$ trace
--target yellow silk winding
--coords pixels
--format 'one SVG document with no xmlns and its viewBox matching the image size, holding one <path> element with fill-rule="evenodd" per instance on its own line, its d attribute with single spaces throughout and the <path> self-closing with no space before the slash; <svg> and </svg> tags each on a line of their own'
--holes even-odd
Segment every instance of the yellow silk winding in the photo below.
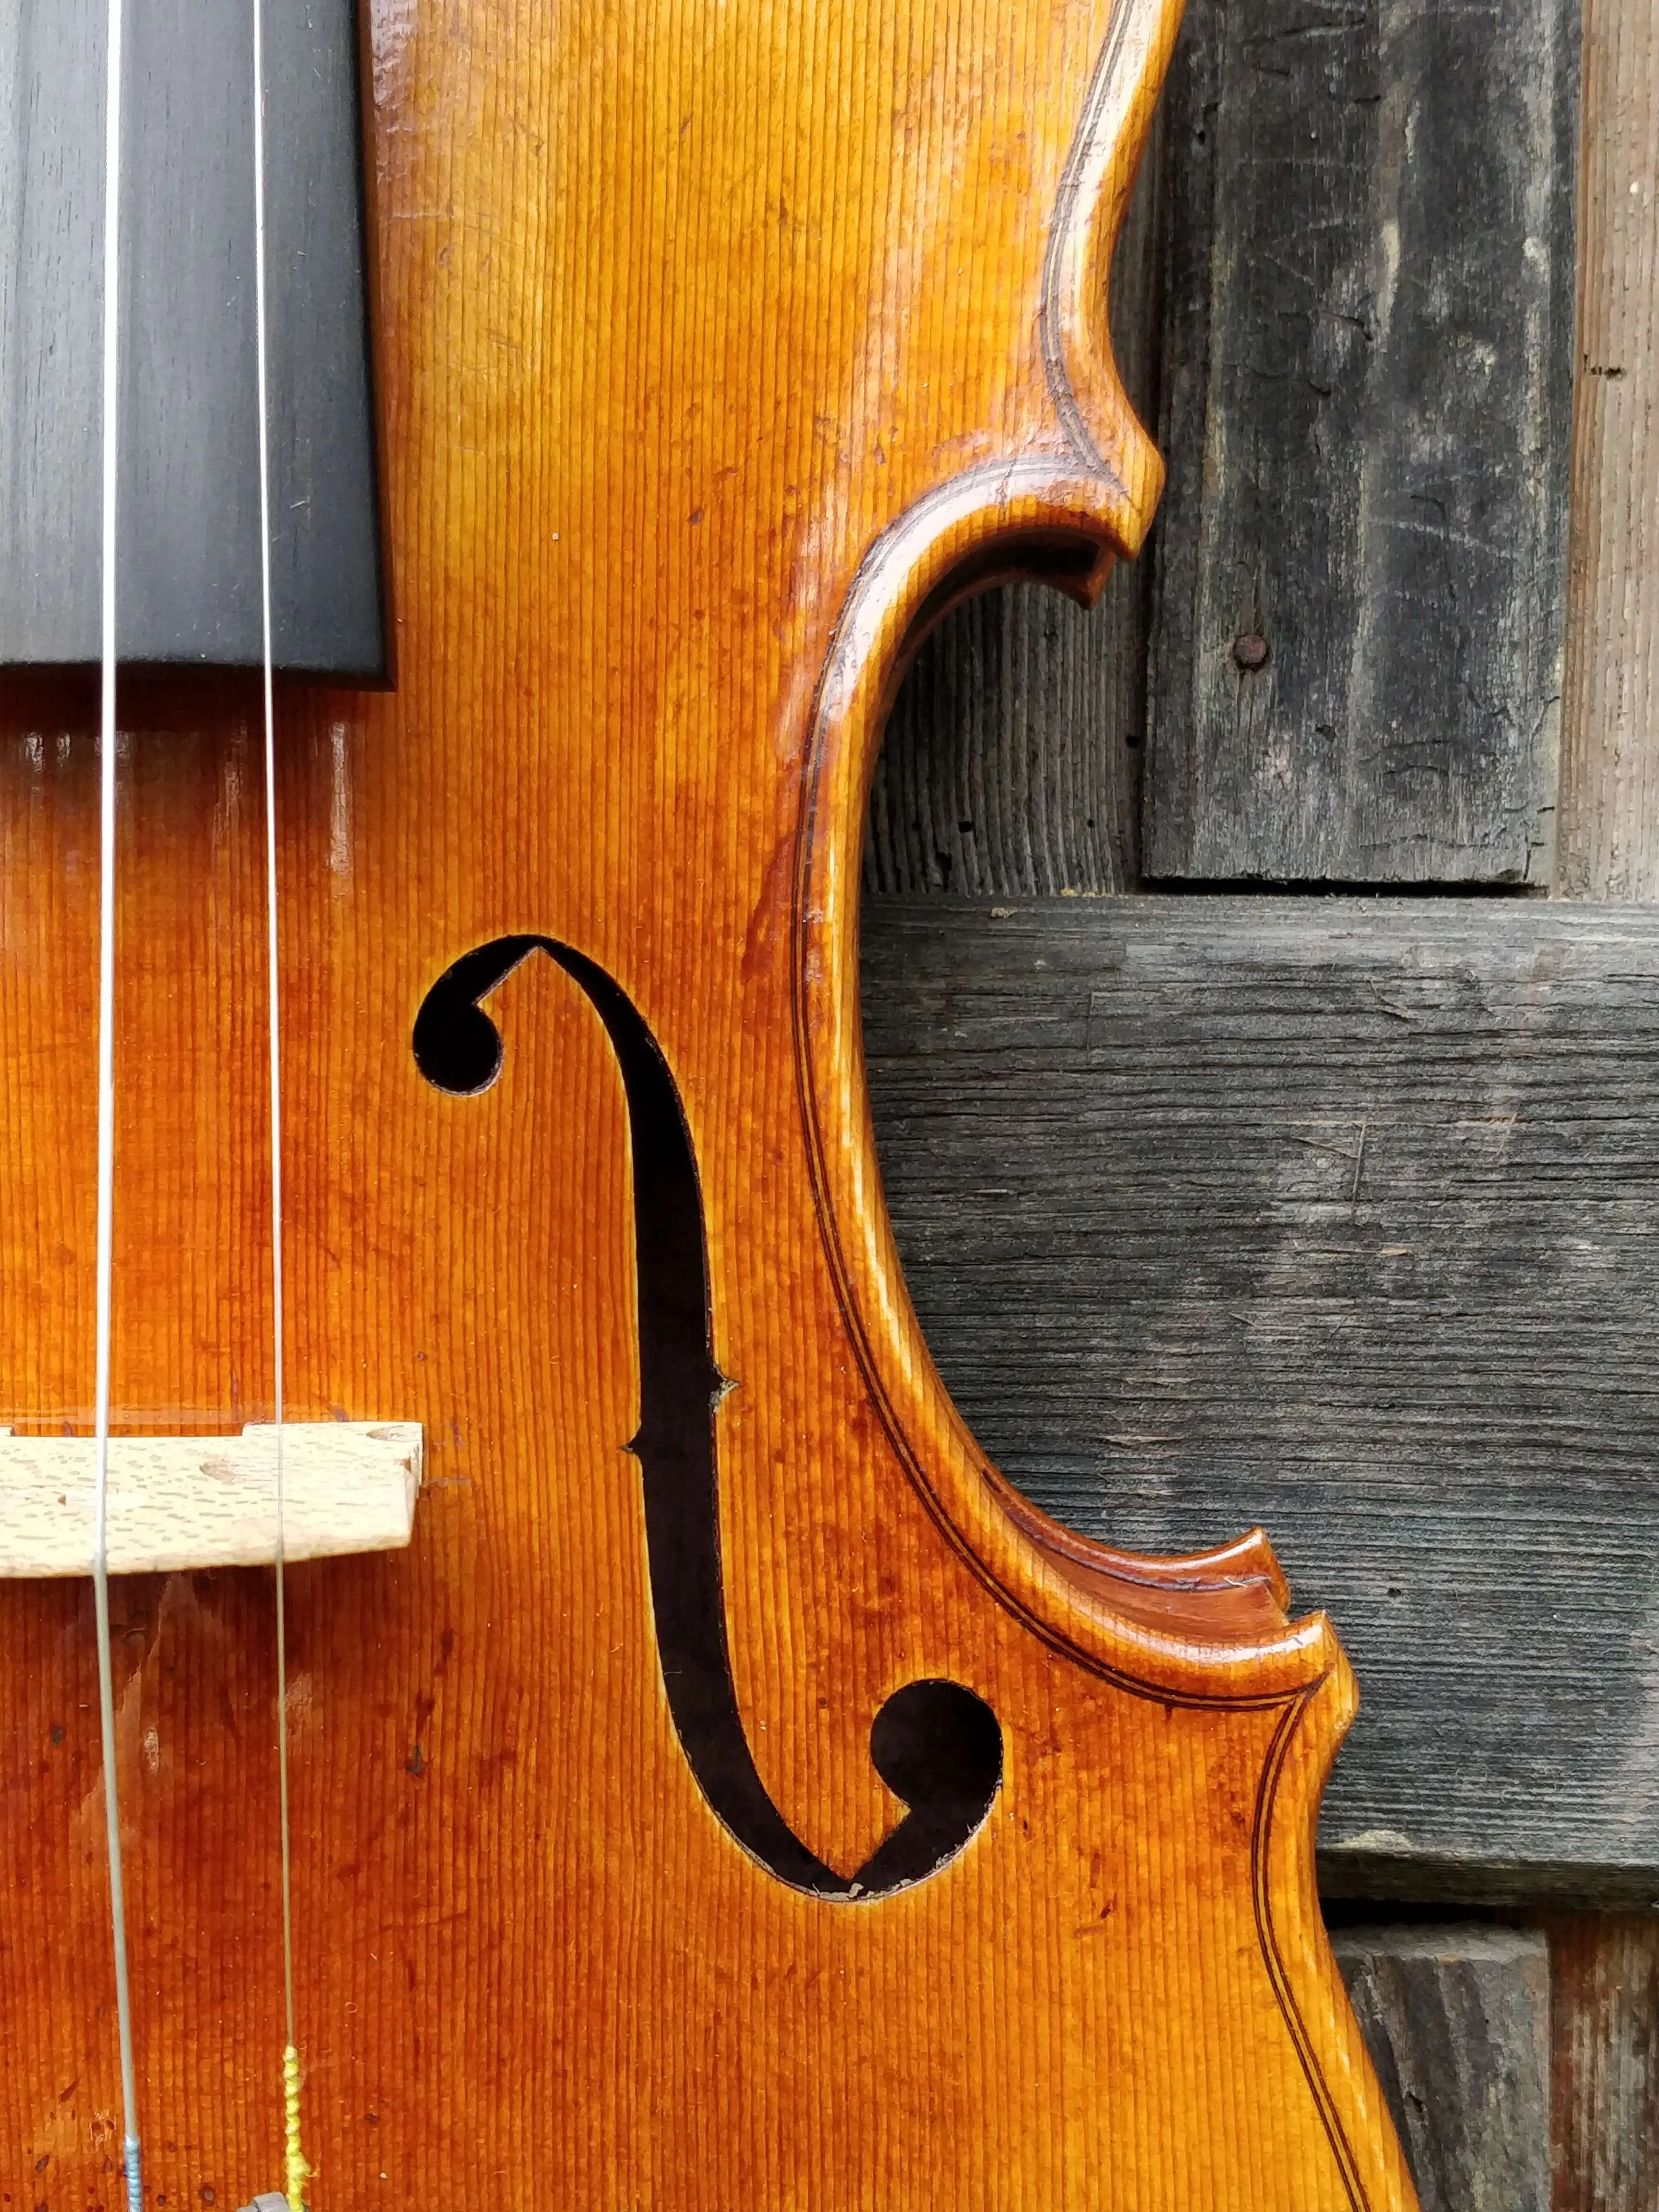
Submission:
<svg viewBox="0 0 1659 2212">
<path fill-rule="evenodd" d="M 283 2087 L 285 2124 L 285 2191 L 289 2212 L 305 2212 L 304 2189 L 314 2171 L 301 2148 L 300 2112 L 300 2062 L 296 2047 L 289 2044 L 283 2055 Z"/>
</svg>

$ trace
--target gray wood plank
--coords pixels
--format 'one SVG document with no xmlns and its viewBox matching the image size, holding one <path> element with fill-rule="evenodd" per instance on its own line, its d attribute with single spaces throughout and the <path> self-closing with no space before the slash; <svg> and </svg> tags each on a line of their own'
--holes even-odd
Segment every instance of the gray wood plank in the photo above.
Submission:
<svg viewBox="0 0 1659 2212">
<path fill-rule="evenodd" d="M 1159 879 L 1548 884 L 1560 713 L 1573 312 L 1578 0 L 1494 0 L 1478 7 L 1422 6 L 1421 0 L 1193 0 L 1170 87 L 1170 240 L 1162 441 L 1170 458 L 1152 651 L 1145 839 L 1146 874 Z"/>
<path fill-rule="evenodd" d="M 1551 2212 L 1551 1964 L 1547 1938 L 1538 1931 L 1467 1925 L 1395 1926 L 1338 1929 L 1332 1942 L 1416 2183 L 1421 2212 Z"/>
<path fill-rule="evenodd" d="M 870 890 L 927 895 L 1012 890 L 1019 895 L 1128 889 L 1138 881 L 1139 763 L 1143 732 L 1146 569 L 1116 569 L 1101 604 L 1088 612 L 1048 587 L 1024 584 L 990 591 L 953 611 L 923 647 L 892 708 L 866 814 L 864 880 Z"/>
<path fill-rule="evenodd" d="M 990 1455 L 1062 1521 L 1145 1549 L 1188 1549 L 1265 1524 L 1304 1605 L 1330 1607 L 1357 1666 L 1364 1703 L 1326 1804 L 1323 1879 L 1336 1893 L 1659 1895 L 1659 913 L 1508 902 L 1162 897 L 1058 900 L 999 909 L 965 902 L 874 902 L 866 918 L 865 1006 L 871 1082 L 887 1193 L 918 1312 L 945 1377 Z"/>
<path fill-rule="evenodd" d="M 124 46 L 118 629 L 124 659 L 246 666 L 260 661 L 251 12 L 210 0 L 129 0 Z M 12 0 L 0 10 L 0 663 L 76 663 L 98 657 L 100 594 L 105 11 L 100 0 Z M 268 309 L 276 659 L 285 668 L 374 676 L 384 670 L 378 502 L 370 393 L 355 0 L 285 0 L 266 9 Z"/>
<path fill-rule="evenodd" d="M 992 591 L 952 613 L 924 647 L 896 697 L 877 767 L 866 821 L 864 880 L 872 890 L 921 894 L 1125 890 L 1138 884 L 1151 558 L 1114 572 L 1100 605 L 1088 613 L 1053 590 L 1033 585 Z M 1146 421 L 1157 418 L 1162 167 L 1156 126 L 1113 261 L 1110 317 L 1118 364 L 1132 401 Z"/>
</svg>

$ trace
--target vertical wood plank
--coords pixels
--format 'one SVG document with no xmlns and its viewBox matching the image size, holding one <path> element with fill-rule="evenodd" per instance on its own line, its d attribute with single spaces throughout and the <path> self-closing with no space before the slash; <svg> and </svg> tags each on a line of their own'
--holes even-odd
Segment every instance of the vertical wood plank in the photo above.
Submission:
<svg viewBox="0 0 1659 2212">
<path fill-rule="evenodd" d="M 1659 22 L 1650 0 L 1583 0 L 1583 91 L 1566 690 L 1563 734 L 1557 896 L 1649 903 L 1659 898 Z M 1555 2112 L 1553 2212 L 1651 2212 L 1659 2193 L 1659 1920 L 1650 1915 L 1583 1913 L 1549 1919 L 1555 1995 L 1553 2061 Z"/>
<path fill-rule="evenodd" d="M 1186 49 L 1171 77 L 1170 241 L 1163 437 L 1171 471 L 1162 525 L 1149 704 L 1145 869 L 1153 879 L 1497 884 L 1547 883 L 1553 826 L 1565 617 L 1565 543 L 1572 320 L 1577 0 L 1498 0 L 1478 8 L 1425 7 L 1407 0 L 1191 0 Z"/>
<path fill-rule="evenodd" d="M 1598 900 L 1650 901 L 1659 896 L 1659 359 L 1655 343 L 1659 271 L 1659 21 L 1650 0 L 1585 0 L 1583 135 L 1577 365 L 1572 469 L 1572 542 L 1559 893 Z"/>
<path fill-rule="evenodd" d="M 1421 2212 L 1549 2212 L 1551 2192 L 1550 1977 L 1547 1943 L 1540 1933 L 1476 1925 L 1358 1927 L 1335 1932 L 1334 1947 L 1417 2185 Z"/>
<path fill-rule="evenodd" d="M 875 775 L 866 823 L 864 882 L 870 891 L 1026 895 L 1133 890 L 1139 878 L 1140 767 L 1145 726 L 1151 559 L 1116 570 L 1098 607 L 1088 613 L 1044 586 L 1022 585 L 990 592 L 954 612 L 924 646 L 895 703 Z M 1156 125 L 1114 259 L 1110 317 L 1121 372 L 1136 410 L 1149 422 L 1158 416 L 1162 161 Z"/>
<path fill-rule="evenodd" d="M 1553 2212 L 1650 2212 L 1659 2195 L 1659 1919 L 1651 1915 L 1579 1914 L 1549 1920 L 1556 2009 L 1553 2059 L 1555 2127 Z"/>
</svg>

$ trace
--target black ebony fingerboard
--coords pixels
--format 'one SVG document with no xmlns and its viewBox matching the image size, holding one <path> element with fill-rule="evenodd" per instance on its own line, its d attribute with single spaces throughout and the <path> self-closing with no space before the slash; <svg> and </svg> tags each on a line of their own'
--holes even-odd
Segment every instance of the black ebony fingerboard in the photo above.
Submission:
<svg viewBox="0 0 1659 2212">
<path fill-rule="evenodd" d="M 251 6 L 228 0 L 126 0 L 123 108 L 118 637 L 125 660 L 237 666 L 261 660 Z M 267 78 L 267 252 L 275 660 L 283 669 L 374 679 L 385 670 L 384 617 L 368 331 L 356 12 L 352 0 L 264 0 Z M 87 663 L 99 653 L 106 0 L 16 0 L 0 15 L 0 665 Z"/>
</svg>

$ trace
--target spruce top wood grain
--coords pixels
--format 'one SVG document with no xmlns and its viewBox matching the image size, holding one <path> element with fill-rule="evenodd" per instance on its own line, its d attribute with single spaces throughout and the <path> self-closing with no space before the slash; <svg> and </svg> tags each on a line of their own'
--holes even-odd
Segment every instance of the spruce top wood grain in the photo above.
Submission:
<svg viewBox="0 0 1659 2212">
<path fill-rule="evenodd" d="M 1263 1540 L 1178 1562 L 1131 1561 L 1048 1524 L 983 1464 L 944 1395 L 907 1305 L 880 1200 L 858 1048 L 855 911 L 862 808 L 885 701 L 909 641 L 963 588 L 1035 570 L 1085 598 L 1146 531 L 1159 470 L 1119 390 L 1103 332 L 1107 256 L 1176 22 L 1167 0 L 576 7 L 388 0 L 373 16 L 379 317 L 398 644 L 395 693 L 286 692 L 282 714 L 290 1413 L 418 1419 L 430 1440 L 426 1500 L 408 1553 L 298 1568 L 289 1580 L 299 2024 L 318 2203 L 906 2212 L 929 2204 L 1132 2212 L 1409 2212 L 1410 2189 L 1317 1915 L 1316 1804 L 1354 1692 L 1328 1623 L 1295 1622 Z M 266 1400 L 258 829 L 246 694 L 231 683 L 129 684 L 122 817 L 115 1404 L 126 1426 L 228 1427 Z M 117 1596 L 129 1880 L 149 2186 L 170 2202 L 245 2203 L 272 2178 L 280 2025 L 267 1591 L 230 1575 L 139 1581 Z M 19 1426 L 83 1424 L 91 1370 L 93 845 L 90 697 L 34 678 L 9 690 L 0 810 L 6 1146 L 0 1149 L 0 1408 Z M 0 1702 L 17 1765 L 0 1802 L 0 2016 L 17 2023 L 0 2076 L 0 2144 L 68 2203 L 105 2188 L 114 2069 L 85 1609 L 74 1589 L 0 1589 Z"/>
</svg>

